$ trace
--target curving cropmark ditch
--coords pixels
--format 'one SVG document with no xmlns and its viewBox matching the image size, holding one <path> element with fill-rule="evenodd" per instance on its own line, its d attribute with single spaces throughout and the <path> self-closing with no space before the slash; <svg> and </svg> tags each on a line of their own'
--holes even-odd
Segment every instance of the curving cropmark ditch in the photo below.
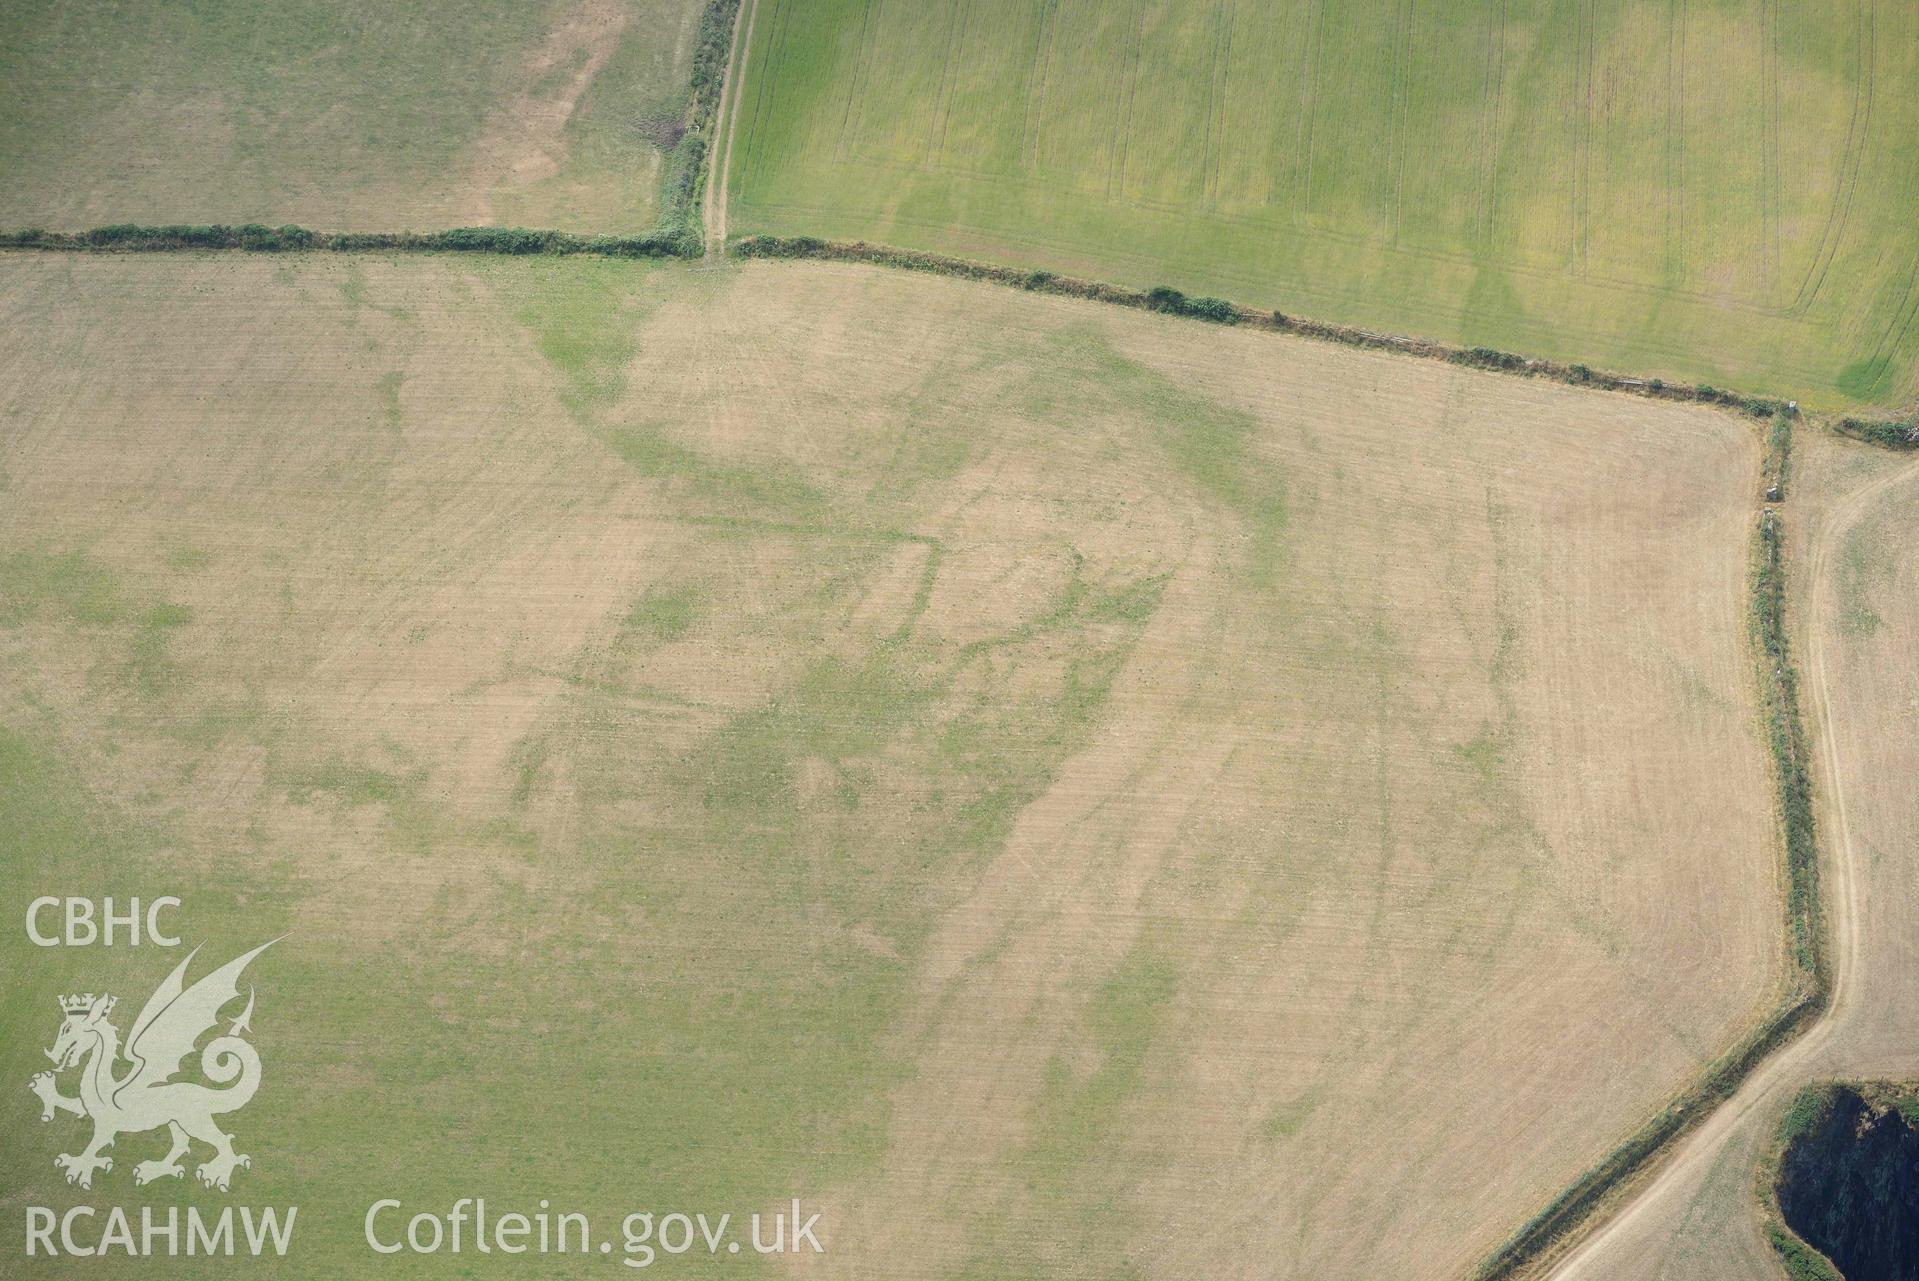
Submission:
<svg viewBox="0 0 1919 1281">
<path fill-rule="evenodd" d="M 1431 359 L 1518 377 L 1533 377 L 1648 398 L 1713 404 L 1771 424 L 1766 483 L 1770 499 L 1783 493 L 1794 408 L 1771 399 L 1704 385 L 1672 384 L 1482 348 L 1461 348 L 1157 289 L 1135 290 L 1058 275 L 872 245 L 796 237 L 751 237 L 726 246 L 724 179 L 715 187 L 711 160 L 741 86 L 727 84 L 728 69 L 743 44 L 739 0 L 711 0 L 701 18 L 684 129 L 665 172 L 661 222 L 639 236 L 579 236 L 555 231 L 481 227 L 422 233 L 330 233 L 297 227 L 120 225 L 83 231 L 0 231 L 0 249 L 76 252 L 453 253 L 693 258 L 709 252 L 708 236 L 739 257 L 827 259 L 941 274 Z M 1831 996 L 1797 675 L 1786 643 L 1783 519 L 1775 506 L 1764 505 L 1755 536 L 1752 608 L 1762 710 L 1772 754 L 1788 886 L 1786 911 L 1790 964 L 1784 997 L 1771 1017 L 1704 1070 L 1691 1086 L 1548 1203 L 1480 1264 L 1475 1281 L 1499 1281 L 1535 1271 L 1623 1201 L 1646 1170 L 1733 1094 L 1759 1066 L 1818 1023 Z M 1892 1105 L 1882 1087 L 1812 1086 L 1791 1115 L 1800 1125 L 1782 1139 L 1768 1196 L 1786 1225 L 1772 1224 L 1773 1241 L 1795 1281 L 1834 1281 L 1849 1258 L 1843 1281 L 1919 1276 L 1919 1112 L 1919 1103 Z M 1835 420 L 1834 430 L 1889 448 L 1919 449 L 1919 423 L 1848 418 Z M 1843 1222 L 1862 1205 L 1873 1209 L 1858 1225 Z"/>
</svg>

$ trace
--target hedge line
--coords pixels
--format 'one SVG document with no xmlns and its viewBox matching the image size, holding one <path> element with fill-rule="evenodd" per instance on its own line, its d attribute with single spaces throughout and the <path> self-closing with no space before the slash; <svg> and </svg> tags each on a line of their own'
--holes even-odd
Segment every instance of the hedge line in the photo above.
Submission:
<svg viewBox="0 0 1919 1281">
<path fill-rule="evenodd" d="M 664 246 L 661 256 L 698 257 L 704 253 L 704 232 L 701 214 L 708 146 L 706 135 L 700 132 L 685 132 L 667 157 L 662 169 L 658 221 L 647 239 Z"/>
<path fill-rule="evenodd" d="M 1777 500 L 1784 497 L 1789 477 L 1793 422 L 1791 414 L 1777 413 L 1773 417 L 1765 434 L 1762 461 L 1762 475 L 1768 499 Z"/>
<path fill-rule="evenodd" d="M 1777 1221 L 1767 1221 L 1768 1239 L 1780 1259 L 1790 1281 L 1846 1281 L 1835 1266 L 1822 1254 L 1818 1252 Z"/>
<path fill-rule="evenodd" d="M 1797 688 L 1785 631 L 1782 538 L 1778 514 L 1768 507 L 1761 517 L 1753 585 L 1755 654 L 1763 670 L 1762 689 L 1790 884 L 1787 909 L 1796 979 L 1787 998 L 1771 1017 L 1712 1065 L 1682 1094 L 1539 1211 L 1474 1271 L 1479 1281 L 1504 1281 L 1538 1260 L 1658 1151 L 1697 1124 L 1731 1095 L 1760 1063 L 1803 1031 L 1827 1006 L 1830 991 L 1819 901 L 1817 854 Z M 1190 299 L 1170 288 L 1139 291 L 1038 271 L 1023 271 L 940 255 L 809 237 L 758 236 L 740 240 L 733 252 L 745 258 L 801 258 L 863 262 L 1010 285 L 1018 288 L 1294 333 L 1366 348 L 1391 350 L 1462 365 L 1671 400 L 1722 406 L 1771 423 L 1767 443 L 1768 484 L 1785 484 L 1795 405 L 1772 398 L 1749 396 L 1707 384 L 1682 385 L 1628 377 L 1482 347 L 1458 347 L 1250 309 L 1211 299 Z"/>
<path fill-rule="evenodd" d="M 1192 317 L 1209 321 L 1296 334 L 1363 348 L 1394 351 L 1471 367 L 1555 380 L 1573 385 L 1628 392 L 1664 400 L 1710 404 L 1730 408 L 1759 419 L 1797 414 L 1791 403 L 1773 398 L 1746 395 L 1707 384 L 1670 384 L 1658 379 L 1638 379 L 1591 369 L 1585 365 L 1529 357 L 1482 346 L 1462 347 L 1292 316 L 1280 311 L 1257 309 L 1210 297 L 1189 297 L 1169 287 L 1135 290 L 1039 270 L 1022 270 L 965 259 L 862 242 L 833 241 L 809 236 L 760 236 L 742 238 L 731 251 L 744 258 L 812 259 L 859 262 L 1008 285 L 1028 290 Z"/>
<path fill-rule="evenodd" d="M 1169 287 L 1135 290 L 1063 276 L 1044 270 L 1025 270 L 857 242 L 836 242 L 808 236 L 785 237 L 750 236 L 735 242 L 730 251 L 741 258 L 806 259 L 859 262 L 1008 285 L 1030 291 L 1092 300 L 1227 324 L 1245 323 L 1251 313 L 1222 299 L 1190 296 Z"/>
<path fill-rule="evenodd" d="M 1919 449 L 1919 418 L 1910 423 L 1845 417 L 1838 420 L 1836 427 L 1842 434 L 1874 444 L 1897 450 Z"/>
<path fill-rule="evenodd" d="M 1786 573 L 1783 562 L 1783 522 L 1770 507 L 1761 515 L 1758 562 L 1754 585 L 1754 636 L 1764 670 L 1762 696 L 1788 864 L 1788 912 L 1795 962 L 1815 991 L 1825 993 L 1828 982 L 1819 889 L 1819 866 L 1811 784 L 1807 766 L 1808 751 L 1798 705 L 1798 679 L 1789 648 L 1785 620 Z"/>
<path fill-rule="evenodd" d="M 686 120 L 689 129 L 707 130 L 716 117 L 741 0 L 711 0 L 702 14 L 696 37 Z"/>
<path fill-rule="evenodd" d="M 1727 1055 L 1716 1061 L 1703 1078 L 1541 1210 L 1474 1271 L 1475 1281 L 1494 1281 L 1515 1276 L 1581 1223 L 1600 1203 L 1657 1152 L 1703 1120 L 1721 1103 L 1730 1098 L 1748 1075 L 1775 1051 L 1791 1041 L 1825 1008 L 1827 997 L 1823 991 L 1795 998 Z"/>
<path fill-rule="evenodd" d="M 659 214 L 652 238 L 669 247 L 670 256 L 700 257 L 705 249 L 701 206 L 708 177 L 707 166 L 740 0 L 709 0 L 697 28 L 687 103 L 682 117 L 683 133 L 662 167 Z"/>
<path fill-rule="evenodd" d="M 1757 533 L 1752 592 L 1752 627 L 1788 873 L 1787 922 L 1796 977 L 1791 997 L 1767 1022 L 1713 1066 L 1670 1106 L 1606 1156 L 1512 1235 L 1474 1274 L 1478 1281 L 1503 1281 L 1537 1260 L 1573 1229 L 1652 1155 L 1696 1124 L 1736 1091 L 1753 1069 L 1803 1030 L 1828 1005 L 1830 982 L 1823 927 L 1816 834 L 1797 681 L 1786 630 L 1783 525 L 1775 509 L 1764 508 Z M 1784 475 L 1789 438 L 1778 447 L 1780 476 Z"/>
<path fill-rule="evenodd" d="M 323 232 L 292 225 L 159 225 L 117 224 L 79 232 L 58 232 L 35 229 L 0 233 L 0 248 L 130 252 L 159 252 L 189 250 L 236 250 L 265 253 L 315 251 L 465 252 L 510 255 L 591 255 L 638 258 L 684 256 L 686 250 L 678 236 L 659 232 L 641 236 L 582 236 L 558 231 L 511 228 L 471 227 L 429 232 Z"/>
</svg>

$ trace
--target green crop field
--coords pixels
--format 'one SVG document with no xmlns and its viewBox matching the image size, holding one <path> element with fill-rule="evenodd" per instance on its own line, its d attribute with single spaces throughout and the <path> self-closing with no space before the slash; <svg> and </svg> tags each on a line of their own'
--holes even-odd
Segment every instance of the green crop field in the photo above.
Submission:
<svg viewBox="0 0 1919 1281">
<path fill-rule="evenodd" d="M 296 223 L 332 230 L 421 230 L 458 225 L 529 225 L 587 232 L 645 232 L 653 222 L 661 172 L 686 95 L 700 0 L 486 0 L 455 5 L 439 0 L 289 0 L 263 5 L 231 0 L 154 4 L 107 0 L 11 0 L 0 8 L 0 226 L 68 229 L 111 223 Z"/>
<path fill-rule="evenodd" d="M 1134 285 L 1163 283 L 1324 318 L 1844 406 L 1909 399 L 1919 341 L 1919 245 L 1911 235 L 1919 190 L 1919 6 L 1854 0 L 1791 5 L 1774 0 L 1354 0 L 1350 1 L 976 0 L 937 6 L 870 0 L 757 0 L 730 178 L 730 231 L 853 237 L 1087 274 Z"/>
</svg>

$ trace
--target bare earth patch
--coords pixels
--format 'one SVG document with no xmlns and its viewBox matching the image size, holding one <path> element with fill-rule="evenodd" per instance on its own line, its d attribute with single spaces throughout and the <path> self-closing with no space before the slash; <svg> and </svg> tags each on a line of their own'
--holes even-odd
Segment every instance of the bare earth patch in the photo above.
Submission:
<svg viewBox="0 0 1919 1281">
<path fill-rule="evenodd" d="M 564 132 L 584 93 L 613 53 L 631 15 L 617 0 L 586 0 L 559 22 L 539 51 L 529 59 L 521 79 L 527 87 L 494 109 L 475 148 L 472 186 L 478 194 L 475 204 L 463 221 L 485 226 L 493 221 L 492 193 L 500 188 L 523 188 L 558 173 L 565 148 Z"/>
</svg>

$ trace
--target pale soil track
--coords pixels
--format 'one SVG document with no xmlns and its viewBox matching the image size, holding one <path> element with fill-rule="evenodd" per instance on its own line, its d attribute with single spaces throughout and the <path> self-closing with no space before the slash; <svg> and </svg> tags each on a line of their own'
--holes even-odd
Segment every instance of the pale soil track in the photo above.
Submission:
<svg viewBox="0 0 1919 1281">
<path fill-rule="evenodd" d="M 1823 866 L 1832 967 L 1831 1000 L 1807 1031 L 1753 1073 L 1738 1092 L 1678 1144 L 1624 1206 L 1542 1273 L 1559 1281 L 1597 1280 L 1620 1275 L 1618 1254 L 1634 1234 L 1696 1195 L 1708 1168 L 1716 1162 L 1742 1123 L 1757 1110 L 1817 1076 L 1821 1057 L 1858 1006 L 1862 975 L 1859 883 L 1862 861 L 1848 813 L 1848 789 L 1834 717 L 1824 618 L 1835 605 L 1835 550 L 1875 499 L 1919 474 L 1919 460 L 1880 476 L 1846 495 L 1821 517 L 1812 540 L 1803 599 L 1818 614 L 1804 630 L 1806 685 L 1812 696 L 1811 716 L 1819 738 L 1818 749 L 1830 799 L 1830 822 L 1822 827 L 1831 851 Z"/>
<path fill-rule="evenodd" d="M 720 102 L 715 121 L 716 156 L 709 154 L 706 187 L 703 199 L 703 222 L 706 238 L 706 253 L 709 257 L 725 253 L 726 238 L 727 191 L 747 59 L 750 55 L 753 26 L 758 0 L 747 0 L 741 11 L 736 15 L 732 43 L 723 79 Z"/>
</svg>

